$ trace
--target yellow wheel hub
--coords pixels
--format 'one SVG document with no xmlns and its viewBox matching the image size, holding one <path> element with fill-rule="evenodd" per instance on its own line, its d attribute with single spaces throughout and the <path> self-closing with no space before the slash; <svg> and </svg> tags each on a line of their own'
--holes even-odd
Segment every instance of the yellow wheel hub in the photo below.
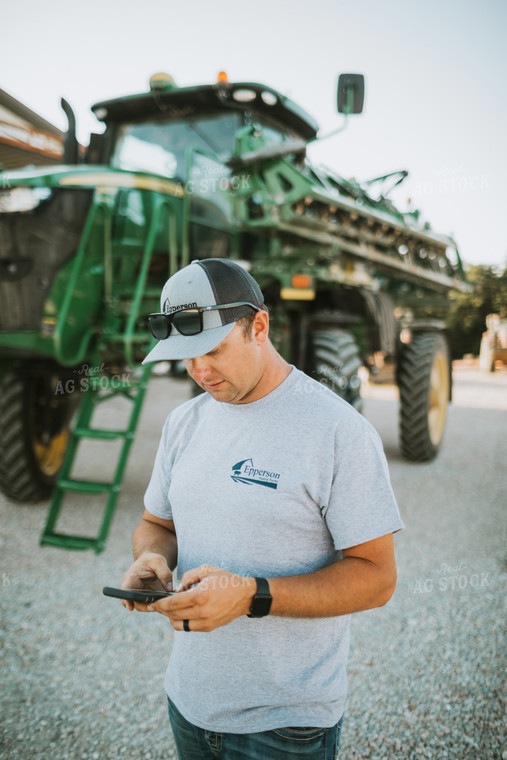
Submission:
<svg viewBox="0 0 507 760">
<path fill-rule="evenodd" d="M 44 475 L 50 477 L 56 474 L 62 463 L 67 445 L 69 435 L 69 431 L 65 429 L 51 438 L 48 444 L 44 444 L 37 440 L 33 441 L 33 449 L 40 468 Z"/>
<path fill-rule="evenodd" d="M 446 418 L 447 405 L 449 398 L 449 371 L 447 358 L 442 351 L 438 351 L 435 355 L 431 371 L 429 394 L 428 426 L 430 438 L 433 445 L 437 446 L 440 442 L 442 437 Z"/>
</svg>

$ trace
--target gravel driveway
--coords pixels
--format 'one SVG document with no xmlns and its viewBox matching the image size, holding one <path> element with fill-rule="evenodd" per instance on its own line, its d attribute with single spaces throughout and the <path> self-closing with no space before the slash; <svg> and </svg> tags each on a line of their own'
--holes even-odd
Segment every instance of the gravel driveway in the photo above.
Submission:
<svg viewBox="0 0 507 760">
<path fill-rule="evenodd" d="M 444 447 L 436 461 L 424 465 L 405 462 L 398 453 L 396 391 L 391 388 L 366 388 L 365 412 L 382 436 L 406 530 L 396 536 L 399 579 L 395 595 L 386 607 L 353 616 L 349 673 L 350 691 L 342 737 L 340 760 L 358 759 L 421 760 L 425 758 L 467 760 L 507 760 L 507 744 L 504 725 L 505 658 L 504 620 L 507 477 L 507 370 L 484 376 L 469 368 L 455 372 L 455 404 L 450 407 Z M 172 642 L 172 628 L 158 615 L 127 614 L 118 602 L 101 596 L 102 585 L 118 585 L 131 560 L 130 537 L 142 510 L 142 500 L 163 420 L 170 408 L 188 396 L 187 383 L 156 377 L 152 378 L 107 549 L 102 555 L 37 546 L 49 504 L 15 505 L 0 497 L 0 623 L 2 672 L 0 757 L 12 760 L 169 760 L 175 757 L 162 688 L 163 674 Z M 69 503 L 60 529 L 78 532 L 97 519 L 101 506 L 77 496 Z M 83 454 L 81 474 L 104 472 L 109 458 L 96 445 Z M 110 411 L 112 426 L 122 410 Z"/>
</svg>

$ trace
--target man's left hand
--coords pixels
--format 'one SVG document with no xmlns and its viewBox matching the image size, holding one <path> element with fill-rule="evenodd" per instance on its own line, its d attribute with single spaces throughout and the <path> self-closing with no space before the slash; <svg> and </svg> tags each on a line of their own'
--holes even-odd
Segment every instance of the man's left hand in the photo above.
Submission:
<svg viewBox="0 0 507 760">
<path fill-rule="evenodd" d="M 204 565 L 184 573 L 177 593 L 148 606 L 147 610 L 158 612 L 169 618 L 172 626 L 177 631 L 184 630 L 183 621 L 187 619 L 189 631 L 200 632 L 208 632 L 227 624 L 236 618 L 249 613 L 251 603 L 256 591 L 256 583 L 254 577 L 243 577 L 226 570 L 210 565 Z"/>
</svg>

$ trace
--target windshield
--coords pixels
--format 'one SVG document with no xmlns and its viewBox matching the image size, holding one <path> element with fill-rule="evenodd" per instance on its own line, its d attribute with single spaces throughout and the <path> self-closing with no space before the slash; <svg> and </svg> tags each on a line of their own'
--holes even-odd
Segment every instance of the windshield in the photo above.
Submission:
<svg viewBox="0 0 507 760">
<path fill-rule="evenodd" d="M 158 174 L 174 179 L 184 180 L 186 176 L 186 150 L 192 148 L 213 154 L 223 161 L 232 154 L 234 147 L 234 136 L 240 124 L 240 117 L 238 113 L 230 112 L 222 113 L 204 118 L 168 121 L 152 121 L 141 123 L 124 125 L 119 128 L 111 163 L 113 167 L 131 171 L 142 171 Z"/>
</svg>

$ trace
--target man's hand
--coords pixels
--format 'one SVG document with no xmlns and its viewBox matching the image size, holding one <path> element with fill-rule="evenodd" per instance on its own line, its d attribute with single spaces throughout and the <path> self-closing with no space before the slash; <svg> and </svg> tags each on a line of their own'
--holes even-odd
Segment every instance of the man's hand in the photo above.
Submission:
<svg viewBox="0 0 507 760">
<path fill-rule="evenodd" d="M 172 590 L 172 574 L 163 555 L 153 552 L 143 552 L 131 566 L 123 578 L 121 588 L 136 588 L 162 590 Z M 143 612 L 147 612 L 147 605 L 141 603 L 122 600 L 122 605 L 130 611 L 135 610 Z"/>
<path fill-rule="evenodd" d="M 156 611 L 169 618 L 172 626 L 177 631 L 183 631 L 183 620 L 188 620 L 190 630 L 197 632 L 208 632 L 227 624 L 238 617 L 248 614 L 253 596 L 256 592 L 256 583 L 254 577 L 242 577 L 223 569 L 209 565 L 204 565 L 184 573 L 177 594 L 146 606 L 147 611 Z"/>
</svg>

